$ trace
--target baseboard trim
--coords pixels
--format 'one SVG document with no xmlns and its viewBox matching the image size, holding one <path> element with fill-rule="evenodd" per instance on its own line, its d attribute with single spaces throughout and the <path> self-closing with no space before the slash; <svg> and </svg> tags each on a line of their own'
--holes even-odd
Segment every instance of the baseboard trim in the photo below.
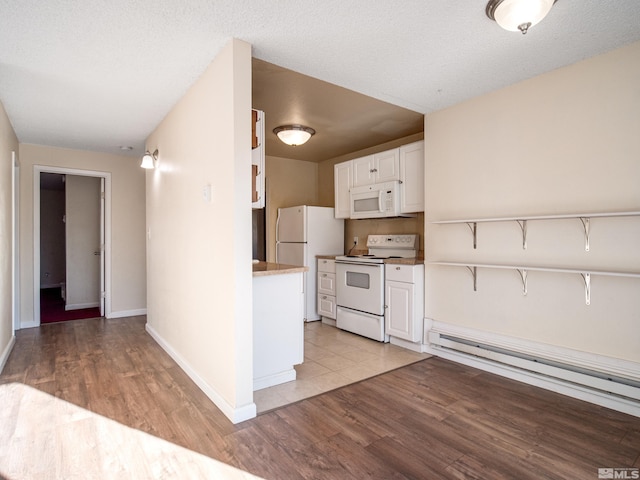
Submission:
<svg viewBox="0 0 640 480">
<path fill-rule="evenodd" d="M 237 408 L 230 405 L 222 396 L 217 393 L 215 389 L 202 379 L 199 375 L 173 348 L 169 343 L 165 341 L 153 327 L 146 323 L 145 329 L 151 336 L 194 382 L 234 425 L 238 423 L 257 417 L 257 408 L 254 402 Z"/>
<path fill-rule="evenodd" d="M 69 304 L 65 306 L 65 311 L 69 311 L 82 309 L 99 307 L 101 303 L 97 302 L 88 302 L 90 303 L 76 304 Z"/>
<path fill-rule="evenodd" d="M 15 338 L 15 333 L 11 338 L 6 347 L 2 353 L 0 357 L 0 372 L 1 374 L 3 370 L 10 355 L 15 344 L 16 339 Z"/>
<path fill-rule="evenodd" d="M 142 309 L 126 310 L 121 311 L 111 312 L 105 318 L 111 319 L 129 317 L 147 315 L 147 308 Z"/>
<path fill-rule="evenodd" d="M 412 342 L 402 339 L 397 338 L 390 335 L 390 339 L 389 343 L 418 353 L 424 353 L 426 352 L 425 348 L 427 347 L 423 344 L 418 342 Z"/>
<path fill-rule="evenodd" d="M 284 383 L 296 380 L 296 370 L 292 368 L 286 371 L 258 378 L 254 378 L 253 383 L 253 390 L 255 391 L 270 387 Z"/>
<path fill-rule="evenodd" d="M 591 403 L 634 416 L 640 417 L 640 403 L 614 396 L 592 389 L 551 377 L 544 376 L 536 373 L 508 366 L 478 357 L 443 349 L 430 345 L 424 350 L 432 355 L 505 377 Z"/>
</svg>

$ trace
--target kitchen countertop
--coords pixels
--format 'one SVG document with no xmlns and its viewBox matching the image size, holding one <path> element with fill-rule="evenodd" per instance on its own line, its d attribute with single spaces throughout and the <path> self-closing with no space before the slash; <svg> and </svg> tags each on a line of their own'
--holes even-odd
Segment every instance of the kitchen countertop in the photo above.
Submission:
<svg viewBox="0 0 640 480">
<path fill-rule="evenodd" d="M 260 261 L 260 262 L 253 264 L 253 277 L 260 276 L 277 275 L 294 273 L 305 272 L 309 270 L 309 268 L 305 266 L 298 266 Z"/>
<path fill-rule="evenodd" d="M 424 264 L 424 258 L 421 256 L 417 257 L 407 258 L 391 258 L 384 261 L 385 264 L 408 265 L 415 265 Z M 337 255 L 316 255 L 316 259 L 335 259 Z M 366 251 L 363 252 L 366 253 Z"/>
<path fill-rule="evenodd" d="M 403 265 L 417 265 L 424 264 L 424 258 L 420 257 L 415 257 L 411 258 L 394 258 L 386 259 L 384 263 L 386 264 Z"/>
</svg>

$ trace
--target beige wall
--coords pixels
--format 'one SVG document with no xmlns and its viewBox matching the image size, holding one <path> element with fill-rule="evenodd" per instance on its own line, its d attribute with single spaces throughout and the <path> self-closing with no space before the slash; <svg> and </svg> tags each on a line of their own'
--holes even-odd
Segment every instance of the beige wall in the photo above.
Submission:
<svg viewBox="0 0 640 480">
<path fill-rule="evenodd" d="M 19 146 L 20 158 L 20 253 L 21 295 L 21 323 L 26 324 L 34 321 L 33 225 L 33 181 L 34 165 L 105 172 L 111 173 L 112 190 L 111 201 L 112 224 L 111 253 L 111 316 L 121 316 L 145 311 L 146 305 L 145 234 L 144 172 L 139 167 L 139 159 L 127 156 L 25 144 Z"/>
<path fill-rule="evenodd" d="M 530 222 L 528 226 L 528 248 L 523 251 L 520 229 L 516 222 L 479 224 L 478 249 L 473 251 L 470 232 L 466 225 L 432 225 L 434 220 L 530 215 L 640 210 L 640 88 L 640 42 L 474 99 L 428 116 L 425 125 L 426 167 L 426 252 L 427 260 L 552 266 L 640 272 L 640 217 L 591 220 L 591 251 L 585 252 L 583 227 L 578 219 Z M 530 272 L 526 297 L 516 271 L 481 269 L 478 274 L 478 291 L 473 293 L 471 277 L 465 268 L 428 266 L 426 281 L 426 317 L 438 321 L 632 361 L 640 361 L 640 279 L 592 276 L 591 305 L 586 306 L 583 279 L 577 274 Z"/>
<path fill-rule="evenodd" d="M 18 140 L 3 106 L 0 101 L 0 369 L 9 354 L 8 348 L 13 338 L 12 311 L 12 290 L 13 286 L 12 271 L 12 249 L 13 241 L 12 212 L 13 208 L 12 195 L 12 151 L 18 153 Z"/>
<path fill-rule="evenodd" d="M 146 144 L 150 151 L 159 149 L 159 167 L 146 175 L 147 196 L 148 326 L 160 344 L 176 358 L 185 370 L 232 421 L 238 421 L 254 415 L 252 367 L 252 309 L 251 300 L 252 285 L 251 174 L 251 46 L 244 42 L 232 39 L 149 137 Z M 212 203 L 205 202 L 203 190 L 208 184 L 212 188 Z"/>
<path fill-rule="evenodd" d="M 363 251 L 367 250 L 366 243 L 368 235 L 383 234 L 419 234 L 419 250 L 421 253 L 424 249 L 423 235 L 424 231 L 424 213 L 418 213 L 415 217 L 405 218 L 392 218 L 349 220 L 345 220 L 345 253 L 353 248 L 352 254 L 358 251 Z M 354 246 L 354 237 L 358 237 L 358 243 Z"/>
<path fill-rule="evenodd" d="M 275 262 L 275 239 L 277 212 L 278 208 L 302 205 L 329 206 L 318 202 L 318 163 L 268 156 L 265 159 L 266 185 L 266 233 L 267 261 Z"/>
</svg>

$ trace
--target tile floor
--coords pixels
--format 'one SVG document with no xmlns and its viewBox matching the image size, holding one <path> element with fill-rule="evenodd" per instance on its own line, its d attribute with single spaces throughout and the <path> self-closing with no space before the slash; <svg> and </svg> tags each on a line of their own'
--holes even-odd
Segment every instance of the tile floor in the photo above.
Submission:
<svg viewBox="0 0 640 480">
<path fill-rule="evenodd" d="M 305 324 L 304 363 L 295 367 L 298 380 L 253 392 L 258 414 L 292 403 L 407 365 L 431 356 L 427 354 L 421 354 L 390 344 L 385 344 L 343 331 L 318 321 Z"/>
</svg>

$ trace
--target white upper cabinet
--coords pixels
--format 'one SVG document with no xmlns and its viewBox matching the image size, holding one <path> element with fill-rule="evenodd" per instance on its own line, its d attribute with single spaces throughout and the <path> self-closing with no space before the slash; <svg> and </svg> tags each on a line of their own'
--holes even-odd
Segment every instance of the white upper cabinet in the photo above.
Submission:
<svg viewBox="0 0 640 480">
<path fill-rule="evenodd" d="M 424 212 L 424 141 L 419 141 L 400 147 L 399 152 L 399 167 L 401 184 L 400 193 L 400 201 L 401 213 Z"/>
<path fill-rule="evenodd" d="M 354 181 L 352 186 L 364 186 L 376 183 L 382 183 L 395 180 L 399 180 L 399 150 L 398 148 L 368 156 L 359 158 L 352 160 Z"/>
<path fill-rule="evenodd" d="M 398 148 L 336 164 L 334 170 L 335 218 L 350 218 L 350 203 L 349 192 L 352 187 L 366 186 L 377 183 L 382 183 L 396 180 L 400 180 L 400 213 L 424 212 L 424 141 L 418 141 Z"/>
<path fill-rule="evenodd" d="M 349 218 L 350 214 L 350 204 L 349 191 L 353 184 L 353 179 L 352 160 L 334 165 L 334 193 L 335 197 L 334 212 L 335 218 Z"/>
<path fill-rule="evenodd" d="M 265 150 L 264 145 L 265 129 L 264 112 L 256 110 L 252 110 L 252 209 L 265 208 L 265 177 L 264 173 L 265 161 Z"/>
</svg>

